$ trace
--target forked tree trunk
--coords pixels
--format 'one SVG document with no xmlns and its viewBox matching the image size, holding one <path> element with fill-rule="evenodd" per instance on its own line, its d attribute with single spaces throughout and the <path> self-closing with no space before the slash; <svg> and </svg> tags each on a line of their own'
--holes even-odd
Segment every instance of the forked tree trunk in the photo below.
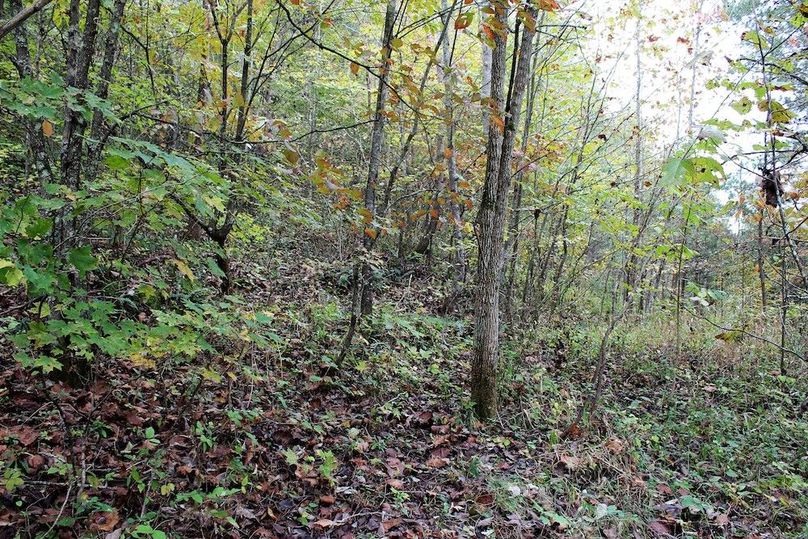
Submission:
<svg viewBox="0 0 808 539">
<path fill-rule="evenodd" d="M 503 112 L 503 86 L 505 71 L 507 36 L 507 5 L 491 4 L 495 11 L 494 18 L 495 47 L 492 53 L 491 92 L 492 109 L 487 148 L 486 174 L 481 201 L 477 217 L 478 235 L 478 269 L 477 273 L 474 351 L 471 373 L 471 394 L 477 416 L 484 421 L 497 414 L 497 382 L 499 351 L 499 299 L 504 253 L 504 230 L 508 193 L 511 182 L 511 161 L 521 104 L 530 69 L 531 42 L 535 33 L 535 10 L 529 10 L 534 24 L 526 24 L 518 50 L 518 61 L 508 94 L 510 99 Z"/>
</svg>

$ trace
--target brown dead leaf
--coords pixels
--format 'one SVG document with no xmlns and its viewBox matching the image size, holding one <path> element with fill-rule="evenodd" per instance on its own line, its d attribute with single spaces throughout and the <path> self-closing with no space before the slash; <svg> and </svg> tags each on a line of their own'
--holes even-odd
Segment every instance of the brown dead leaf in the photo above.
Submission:
<svg viewBox="0 0 808 539">
<path fill-rule="evenodd" d="M 398 518 L 394 518 L 386 521 L 382 523 L 382 527 L 383 527 L 385 533 L 389 531 L 402 523 L 402 519 Z"/>
<path fill-rule="evenodd" d="M 334 504 L 336 500 L 334 496 L 332 495 L 324 495 L 320 497 L 320 502 L 325 505 L 330 505 Z"/>
<path fill-rule="evenodd" d="M 673 490 L 666 484 L 662 483 L 657 485 L 656 489 L 661 495 L 665 497 L 669 496 L 673 494 Z"/>
<path fill-rule="evenodd" d="M 605 445 L 607 449 L 611 452 L 616 455 L 622 453 L 625 448 L 625 443 L 620 439 L 615 437 L 610 439 Z"/>
<path fill-rule="evenodd" d="M 728 526 L 730 524 L 730 520 L 727 514 L 722 513 L 718 513 L 720 514 L 717 514 L 714 520 L 715 524 L 719 526 L 724 527 Z"/>
<path fill-rule="evenodd" d="M 402 489 L 404 485 L 403 481 L 396 479 L 391 479 L 393 478 L 386 480 L 386 484 L 391 487 L 395 489 L 400 490 Z"/>
<path fill-rule="evenodd" d="M 448 435 L 438 435 L 433 438 L 433 446 L 436 447 L 446 444 L 449 442 L 450 436 Z"/>
<path fill-rule="evenodd" d="M 133 410 L 126 414 L 126 419 L 129 424 L 135 426 L 141 426 L 144 422 L 143 417 L 137 411 Z"/>
<path fill-rule="evenodd" d="M 48 120 L 44 120 L 42 123 L 42 132 L 45 137 L 49 137 L 49 138 L 53 136 L 55 131 L 53 123 Z"/>
<path fill-rule="evenodd" d="M 433 413 L 429 411 L 425 411 L 415 415 L 413 422 L 420 426 L 427 426 L 431 424 L 433 420 Z"/>
<path fill-rule="evenodd" d="M 663 522 L 658 520 L 653 520 L 648 525 L 649 530 L 653 532 L 658 536 L 663 537 L 671 537 L 671 531 L 667 524 Z"/>
<path fill-rule="evenodd" d="M 494 498 L 492 494 L 488 493 L 483 493 L 476 498 L 475 503 L 482 506 L 488 506 L 494 504 Z"/>
<path fill-rule="evenodd" d="M 427 466 L 433 468 L 443 468 L 449 464 L 449 459 L 440 457 L 432 457 L 426 461 Z"/>
<path fill-rule="evenodd" d="M 580 466 L 581 458 L 569 455 L 562 455 L 558 461 L 563 464 L 566 469 L 571 471 L 576 469 Z"/>
<path fill-rule="evenodd" d="M 565 438 L 575 439 L 579 438 L 583 433 L 582 428 L 576 423 L 572 423 L 565 433 Z"/>
<path fill-rule="evenodd" d="M 108 512 L 95 512 L 90 517 L 90 529 L 97 532 L 111 532 L 119 522 L 120 518 L 116 510 Z"/>
<path fill-rule="evenodd" d="M 395 477 L 403 475 L 405 467 L 404 463 L 399 459 L 395 457 L 388 457 L 386 462 L 389 475 L 392 477 Z"/>
<path fill-rule="evenodd" d="M 38 431 L 28 426 L 24 425 L 19 426 L 14 428 L 13 431 L 15 437 L 19 440 L 22 445 L 27 446 L 31 445 L 38 437 L 39 435 Z"/>
<path fill-rule="evenodd" d="M 28 456 L 27 463 L 29 470 L 31 474 L 35 474 L 44 465 L 45 461 L 44 457 L 40 455 L 35 455 L 33 454 Z"/>
<path fill-rule="evenodd" d="M 321 519 L 315 522 L 314 521 L 314 526 L 325 529 L 327 528 L 334 527 L 337 523 L 334 521 L 330 519 Z"/>
</svg>

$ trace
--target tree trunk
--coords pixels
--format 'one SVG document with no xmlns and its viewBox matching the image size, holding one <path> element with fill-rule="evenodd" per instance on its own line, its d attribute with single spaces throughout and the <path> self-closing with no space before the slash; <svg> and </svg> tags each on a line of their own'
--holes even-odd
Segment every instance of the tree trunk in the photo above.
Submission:
<svg viewBox="0 0 808 539">
<path fill-rule="evenodd" d="M 455 124 L 453 99 L 454 91 L 454 78 L 451 49 L 448 39 L 444 39 L 442 43 L 442 64 L 439 73 L 444 83 L 444 106 L 446 117 L 446 150 L 444 154 L 447 168 L 447 183 L 449 195 L 449 203 L 452 222 L 452 241 L 454 249 L 452 259 L 452 288 L 444 305 L 444 312 L 449 312 L 452 308 L 455 299 L 460 293 L 460 288 L 465 280 L 466 266 L 466 256 L 464 247 L 462 243 L 462 225 L 461 207 L 458 193 L 456 163 L 454 144 Z M 451 13 L 446 12 L 444 26 L 448 29 Z M 441 0 L 442 11 L 447 12 L 447 0 Z"/>
<path fill-rule="evenodd" d="M 385 118 L 384 114 L 388 92 L 388 83 L 390 71 L 389 66 L 394 25 L 398 4 L 397 0 L 388 0 L 386 11 L 382 47 L 382 62 L 379 76 L 377 97 L 373 124 L 371 133 L 368 174 L 364 197 L 364 203 L 366 214 L 370 219 L 368 229 L 374 230 L 370 234 L 366 233 L 363 238 L 363 245 L 366 252 L 373 246 L 373 236 L 377 231 L 373 228 L 373 220 L 376 215 L 376 191 L 381 163 Z M 372 270 L 366 260 L 362 265 L 360 273 L 361 299 L 361 315 L 366 316 L 372 314 L 373 300 Z"/>
<path fill-rule="evenodd" d="M 642 72 L 641 51 L 642 47 L 641 34 L 641 19 L 642 1 L 638 5 L 638 16 L 635 33 L 636 57 L 635 116 L 636 121 L 634 134 L 635 140 L 634 156 L 635 160 L 634 191 L 635 203 L 639 204 L 642 198 L 642 114 L 641 98 L 642 86 Z M 637 284 L 637 255 L 634 248 L 630 250 L 626 263 L 625 272 L 625 282 L 624 301 L 628 304 L 632 302 Z M 641 211 L 640 207 L 634 207 L 632 214 L 632 222 L 636 230 L 635 234 L 640 235 L 640 229 Z M 639 244 L 639 237 L 634 241 Z"/>
<path fill-rule="evenodd" d="M 767 288 L 764 262 L 763 239 L 763 222 L 764 212 L 762 206 L 758 212 L 756 253 L 757 257 L 757 271 L 760 284 L 761 300 L 761 311 L 765 313 L 767 305 Z"/>
<path fill-rule="evenodd" d="M 499 353 L 499 299 L 504 253 L 504 230 L 508 193 L 511 182 L 511 162 L 515 136 L 524 92 L 530 69 L 531 43 L 536 30 L 534 24 L 526 24 L 518 50 L 518 60 L 512 86 L 508 92 L 510 99 L 504 111 L 504 119 L 498 116 L 503 113 L 503 92 L 507 39 L 507 12 L 504 6 L 498 4 L 494 6 L 496 24 L 494 49 L 492 53 L 491 98 L 493 105 L 487 148 L 486 172 L 481 201 L 477 217 L 478 235 L 478 260 L 474 346 L 474 354 L 471 373 L 471 394 L 477 416 L 482 420 L 486 420 L 497 414 L 497 377 Z M 529 13 L 535 20 L 535 11 L 531 8 Z"/>
<path fill-rule="evenodd" d="M 482 101 L 491 97 L 492 79 L 492 48 L 483 40 L 481 44 L 481 79 L 480 94 Z M 489 137 L 490 117 L 490 113 L 485 105 L 483 105 L 483 116 L 482 120 L 483 128 L 483 135 L 487 141 Z M 488 6 L 488 2 L 483 2 L 479 12 L 479 20 L 483 21 L 483 14 L 482 10 Z M 482 26 L 482 22 L 479 24 Z"/>
</svg>

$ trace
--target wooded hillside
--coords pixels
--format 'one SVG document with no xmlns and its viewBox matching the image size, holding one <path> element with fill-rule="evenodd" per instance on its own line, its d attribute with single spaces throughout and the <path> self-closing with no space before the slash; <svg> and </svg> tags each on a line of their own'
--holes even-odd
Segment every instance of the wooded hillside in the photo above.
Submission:
<svg viewBox="0 0 808 539">
<path fill-rule="evenodd" d="M 0 0 L 0 538 L 335 537 L 683 537 L 808 538 L 808 1 L 798 0 L 72 0 Z"/>
</svg>

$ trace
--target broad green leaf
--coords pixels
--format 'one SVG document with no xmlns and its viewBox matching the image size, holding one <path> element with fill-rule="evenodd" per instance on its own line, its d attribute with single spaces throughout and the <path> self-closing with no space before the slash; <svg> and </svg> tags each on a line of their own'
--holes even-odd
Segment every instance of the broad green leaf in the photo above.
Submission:
<svg viewBox="0 0 808 539">
<path fill-rule="evenodd" d="M 96 258 L 91 255 L 91 247 L 88 245 L 73 249 L 67 255 L 68 261 L 77 269 L 82 277 L 88 272 L 96 268 L 98 264 Z"/>
<path fill-rule="evenodd" d="M 16 267 L 14 263 L 9 260 L 0 259 L 0 282 L 1 282 L 10 287 L 15 287 L 21 283 L 25 278 L 21 270 Z"/>
</svg>

